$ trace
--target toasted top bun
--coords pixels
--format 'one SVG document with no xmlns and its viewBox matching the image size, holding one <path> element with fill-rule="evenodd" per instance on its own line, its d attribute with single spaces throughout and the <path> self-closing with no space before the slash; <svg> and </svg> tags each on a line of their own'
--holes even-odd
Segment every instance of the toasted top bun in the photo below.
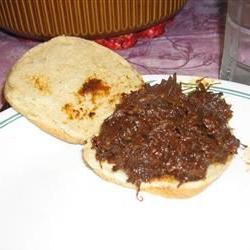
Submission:
<svg viewBox="0 0 250 250">
<path fill-rule="evenodd" d="M 194 196 L 202 191 L 210 184 L 214 181 L 222 174 L 229 164 L 233 156 L 229 156 L 227 162 L 224 164 L 212 164 L 208 167 L 206 177 L 207 178 L 196 181 L 186 182 L 179 186 L 179 182 L 174 178 L 170 176 L 165 176 L 161 178 L 156 179 L 150 182 L 142 182 L 140 187 L 140 191 L 143 191 L 158 195 L 165 197 L 174 198 L 186 198 Z M 112 182 L 125 187 L 136 189 L 139 187 L 127 181 L 128 177 L 125 172 L 121 170 L 115 171 L 112 170 L 113 165 L 108 163 L 107 161 L 100 162 L 96 160 L 96 150 L 92 149 L 92 145 L 90 141 L 83 147 L 83 159 L 90 168 L 92 170 L 103 179 L 107 181 Z"/>
<path fill-rule="evenodd" d="M 45 131 L 61 139 L 71 143 L 81 144 L 98 133 L 100 127 L 105 118 L 109 116 L 114 110 L 115 106 L 119 101 L 122 93 L 128 93 L 139 88 L 143 85 L 143 81 L 141 77 L 132 67 L 128 62 L 117 54 L 106 48 L 93 42 L 85 40 L 80 38 L 61 36 L 39 45 L 28 51 L 13 67 L 7 79 L 4 92 L 7 100 L 13 108 L 22 114 L 39 127 Z"/>
</svg>

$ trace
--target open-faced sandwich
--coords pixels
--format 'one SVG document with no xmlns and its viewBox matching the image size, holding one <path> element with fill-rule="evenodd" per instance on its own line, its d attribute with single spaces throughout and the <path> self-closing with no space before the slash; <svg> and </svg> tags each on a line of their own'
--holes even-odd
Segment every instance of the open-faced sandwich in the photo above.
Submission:
<svg viewBox="0 0 250 250">
<path fill-rule="evenodd" d="M 199 81 L 189 93 L 183 93 L 181 84 L 177 83 L 176 76 L 170 77 L 158 84 L 151 86 L 143 82 L 142 78 L 127 61 L 108 49 L 87 40 L 71 37 L 57 37 L 32 49 L 21 58 L 12 69 L 5 84 L 5 97 L 14 109 L 45 131 L 67 142 L 79 144 L 83 144 L 83 159 L 92 170 L 104 179 L 125 186 L 169 197 L 188 197 L 200 192 L 222 174 L 236 152 L 240 142 L 234 136 L 227 123 L 233 115 L 230 106 L 225 101 L 220 93 L 213 93 Z"/>
</svg>

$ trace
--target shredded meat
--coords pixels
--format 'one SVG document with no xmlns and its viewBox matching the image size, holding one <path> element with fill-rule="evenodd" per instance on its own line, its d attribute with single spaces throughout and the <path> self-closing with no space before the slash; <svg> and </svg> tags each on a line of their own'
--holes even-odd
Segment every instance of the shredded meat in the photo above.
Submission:
<svg viewBox="0 0 250 250">
<path fill-rule="evenodd" d="M 105 160 L 114 165 L 112 171 L 122 170 L 129 176 L 127 181 L 137 185 L 139 187 L 142 182 L 149 182 L 155 179 L 167 176 L 172 177 L 181 183 L 204 179 L 209 165 L 215 163 L 225 163 L 230 155 L 237 153 L 237 149 L 240 141 L 233 136 L 228 126 L 228 122 L 232 115 L 230 107 L 222 97 L 222 93 L 212 93 L 200 83 L 195 90 L 187 94 L 184 94 L 180 85 L 176 83 L 176 77 L 175 75 L 167 80 L 163 80 L 160 84 L 152 86 L 146 84 L 145 87 L 130 94 L 124 94 L 121 103 L 117 106 L 115 111 L 111 116 L 106 119 L 102 125 L 99 135 L 92 139 L 92 146 L 96 151 L 96 157 L 100 162 Z"/>
</svg>

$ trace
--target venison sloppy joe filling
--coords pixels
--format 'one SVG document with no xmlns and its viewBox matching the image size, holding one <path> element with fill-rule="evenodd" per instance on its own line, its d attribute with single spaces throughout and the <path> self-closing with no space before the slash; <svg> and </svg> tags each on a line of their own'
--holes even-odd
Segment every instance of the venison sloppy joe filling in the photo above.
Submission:
<svg viewBox="0 0 250 250">
<path fill-rule="evenodd" d="M 200 180 L 205 178 L 207 170 L 210 164 L 221 163 L 225 163 L 230 155 L 237 153 L 237 149 L 240 143 L 238 139 L 233 136 L 228 126 L 228 122 L 232 115 L 230 107 L 222 97 L 222 93 L 213 93 L 200 82 L 195 89 L 187 94 L 183 93 L 181 86 L 176 83 L 176 77 L 175 75 L 167 80 L 162 80 L 160 84 L 152 86 L 147 84 L 141 89 L 130 94 L 123 94 L 121 102 L 111 116 L 106 119 L 102 125 L 99 135 L 92 139 L 92 146 L 96 151 L 96 159 L 99 161 L 106 161 L 113 165 L 113 171 L 121 170 L 125 172 L 128 177 L 127 182 L 134 183 L 139 189 L 142 182 L 149 182 L 159 178 L 172 178 L 181 184 L 187 182 Z"/>
</svg>

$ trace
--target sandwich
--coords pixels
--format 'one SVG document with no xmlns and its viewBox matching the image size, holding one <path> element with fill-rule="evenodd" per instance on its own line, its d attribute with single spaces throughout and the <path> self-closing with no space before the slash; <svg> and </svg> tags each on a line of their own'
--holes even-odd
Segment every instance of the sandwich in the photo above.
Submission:
<svg viewBox="0 0 250 250">
<path fill-rule="evenodd" d="M 138 72 L 124 59 L 110 50 L 90 41 L 79 38 L 61 36 L 35 47 L 25 54 L 13 67 L 7 79 L 5 87 L 5 97 L 11 106 L 43 130 L 52 135 L 67 142 L 83 145 L 83 159 L 88 167 L 95 173 L 105 180 L 140 191 L 144 191 L 163 196 L 179 198 L 192 196 L 200 192 L 220 176 L 227 167 L 239 147 L 239 140 L 233 135 L 228 123 L 232 116 L 232 112 L 229 105 L 224 100 L 221 93 L 212 93 L 208 87 L 199 82 L 189 94 L 184 93 L 181 84 L 177 83 L 176 75 L 163 80 L 160 84 L 152 86 L 143 82 L 142 78 Z"/>
</svg>

